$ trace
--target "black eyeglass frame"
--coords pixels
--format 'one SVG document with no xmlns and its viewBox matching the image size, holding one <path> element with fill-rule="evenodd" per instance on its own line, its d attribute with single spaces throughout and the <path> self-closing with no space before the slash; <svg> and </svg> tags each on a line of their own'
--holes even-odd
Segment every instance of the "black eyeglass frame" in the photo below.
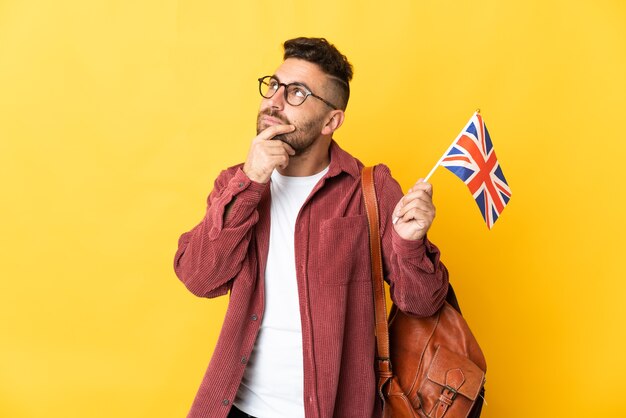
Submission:
<svg viewBox="0 0 626 418">
<path fill-rule="evenodd" d="M 280 87 L 284 87 L 283 95 L 286 102 L 292 106 L 299 106 L 303 104 L 309 96 L 311 96 L 321 101 L 334 110 L 339 110 L 339 108 L 323 98 L 319 96 L 312 93 L 308 87 L 301 83 L 296 82 L 287 84 L 281 82 L 274 76 L 268 75 L 262 77 L 258 79 L 259 83 L 259 92 L 261 96 L 268 99 L 274 96 Z M 296 105 L 289 102 L 288 97 L 288 88 L 293 85 L 300 87 L 306 92 L 306 95 L 302 102 Z M 268 79 L 272 79 L 276 81 L 279 87 L 269 96 L 263 95 L 263 84 L 270 85 L 265 80 Z"/>
</svg>

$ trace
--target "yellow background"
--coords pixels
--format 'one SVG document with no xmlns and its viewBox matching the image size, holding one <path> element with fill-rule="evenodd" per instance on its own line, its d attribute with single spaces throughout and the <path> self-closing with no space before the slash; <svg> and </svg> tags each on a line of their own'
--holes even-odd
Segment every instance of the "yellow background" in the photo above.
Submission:
<svg viewBox="0 0 626 418">
<path fill-rule="evenodd" d="M 300 35 L 328 37 L 355 65 L 353 92 L 345 124 L 335 136 L 341 145 L 368 164 L 386 162 L 405 189 L 431 168 L 477 107 L 481 108 L 514 197 L 490 232 L 464 185 L 442 167 L 432 177 L 438 214 L 430 236 L 441 248 L 464 311 L 488 359 L 487 402 L 483 417 L 625 417 L 626 294 L 624 257 L 624 114 L 626 110 L 626 6 L 623 0 L 547 1 L 320 1 L 237 1 L 5 0 L 0 3 L 0 255 L 0 416 L 9 418 L 52 417 L 185 417 L 209 359 L 223 319 L 226 298 L 208 301 L 191 296 L 173 275 L 172 262 L 179 234 L 193 227 L 203 215 L 206 197 L 219 170 L 243 160 L 254 131 L 259 100 L 256 78 L 272 72 L 281 62 L 282 40 Z"/>
</svg>

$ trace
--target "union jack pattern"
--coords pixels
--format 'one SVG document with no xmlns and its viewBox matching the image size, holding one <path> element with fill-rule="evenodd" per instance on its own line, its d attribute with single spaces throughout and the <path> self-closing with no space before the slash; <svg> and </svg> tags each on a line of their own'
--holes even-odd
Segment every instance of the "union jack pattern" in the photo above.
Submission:
<svg viewBox="0 0 626 418">
<path fill-rule="evenodd" d="M 496 156 L 491 139 L 481 115 L 477 111 L 472 117 L 467 125 L 441 160 L 440 165 L 444 166 L 462 180 L 468 187 L 476 202 L 489 229 L 493 226 L 511 197 L 511 192 Z"/>
</svg>

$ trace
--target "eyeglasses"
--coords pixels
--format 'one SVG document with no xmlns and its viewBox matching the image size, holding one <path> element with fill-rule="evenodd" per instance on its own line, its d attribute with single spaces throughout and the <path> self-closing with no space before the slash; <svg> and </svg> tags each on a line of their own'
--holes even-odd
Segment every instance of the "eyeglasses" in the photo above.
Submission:
<svg viewBox="0 0 626 418">
<path fill-rule="evenodd" d="M 258 79 L 259 83 L 259 91 L 262 97 L 270 99 L 279 90 L 281 86 L 284 87 L 284 97 L 287 103 L 293 106 L 299 106 L 310 96 L 318 99 L 336 111 L 337 107 L 323 98 L 312 93 L 307 87 L 300 83 L 293 83 L 287 84 L 279 82 L 274 76 L 265 76 Z"/>
</svg>

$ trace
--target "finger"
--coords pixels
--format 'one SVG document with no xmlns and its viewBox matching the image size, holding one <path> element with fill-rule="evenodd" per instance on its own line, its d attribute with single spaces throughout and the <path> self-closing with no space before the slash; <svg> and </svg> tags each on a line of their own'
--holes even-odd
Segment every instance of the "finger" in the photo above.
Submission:
<svg viewBox="0 0 626 418">
<path fill-rule="evenodd" d="M 278 143 L 282 145 L 284 150 L 290 155 L 292 156 L 296 154 L 296 151 L 288 144 L 282 141 L 278 141 L 280 142 Z"/>
<path fill-rule="evenodd" d="M 285 125 L 281 124 L 279 125 L 272 125 L 267 128 L 257 135 L 257 138 L 264 140 L 268 140 L 273 138 L 278 135 L 287 133 L 292 132 L 296 129 L 294 125 Z"/>
<path fill-rule="evenodd" d="M 429 196 L 423 192 L 416 192 L 412 195 L 417 195 L 420 197 L 411 199 L 405 203 L 403 198 L 397 205 L 394 211 L 393 224 L 396 224 L 399 218 L 403 218 L 407 221 L 411 219 L 406 217 L 406 214 L 411 211 L 419 211 L 426 217 L 434 219 L 436 210 Z"/>
<path fill-rule="evenodd" d="M 401 213 L 399 210 L 403 207 L 409 204 L 415 200 L 419 200 L 430 206 L 434 208 L 432 204 L 432 185 L 429 183 L 423 181 L 423 179 L 419 179 L 409 190 L 406 195 L 402 197 L 396 206 L 394 210 L 394 215 L 391 222 L 395 225 L 398 221 L 398 219 L 404 212 Z"/>
<path fill-rule="evenodd" d="M 255 148 L 262 153 L 268 155 L 286 154 L 291 154 L 292 148 L 287 144 L 286 144 L 281 141 L 277 141 L 258 139 L 257 137 L 256 141 Z M 283 146 L 287 145 L 287 147 Z"/>
<path fill-rule="evenodd" d="M 402 206 L 405 206 L 416 200 L 424 202 L 424 203 L 432 205 L 432 198 L 426 191 L 422 190 L 416 190 L 418 191 L 411 192 L 406 195 L 402 197 L 401 202 L 400 200 Z"/>
<path fill-rule="evenodd" d="M 272 169 L 275 167 L 283 165 L 287 162 L 289 162 L 289 156 L 283 149 L 279 152 L 266 154 L 263 160 L 263 164 L 267 167 Z"/>
<path fill-rule="evenodd" d="M 406 223 L 413 222 L 420 228 L 424 228 L 431 224 L 435 216 L 432 213 L 423 211 L 418 208 L 413 208 L 405 213 L 403 216 L 399 217 L 401 221 Z"/>
<path fill-rule="evenodd" d="M 258 145 L 266 149 L 267 152 L 270 152 L 275 154 L 280 153 L 285 153 L 293 156 L 296 152 L 290 145 L 282 141 L 260 140 Z"/>
<path fill-rule="evenodd" d="M 425 212 L 435 212 L 435 207 L 432 200 L 428 194 L 422 190 L 407 194 L 400 199 L 393 212 L 393 218 L 392 222 L 394 225 L 398 222 L 398 218 L 403 217 L 405 213 L 413 209 L 418 209 Z"/>
<path fill-rule="evenodd" d="M 287 160 L 294 154 L 289 152 L 288 150 L 282 147 L 276 149 L 274 149 L 269 152 L 268 151 L 268 156 L 274 158 L 272 157 L 277 157 L 287 159 Z"/>
<path fill-rule="evenodd" d="M 408 224 L 412 222 L 414 222 L 421 230 L 426 225 L 425 221 L 421 218 L 416 218 L 412 216 L 411 216 L 410 212 L 403 216 L 395 218 L 395 222 L 394 225 L 398 224 Z"/>
<path fill-rule="evenodd" d="M 431 184 L 427 182 L 424 182 L 423 179 L 419 179 L 409 190 L 408 193 L 414 192 L 420 190 L 424 191 L 432 197 L 433 193 L 433 188 Z"/>
<path fill-rule="evenodd" d="M 434 208 L 426 208 L 417 206 L 419 207 L 412 207 L 402 211 L 398 214 L 396 214 L 396 217 L 402 219 L 406 222 L 410 221 L 412 219 L 434 219 L 435 213 Z"/>
<path fill-rule="evenodd" d="M 392 218 L 392 224 L 396 224 L 398 220 L 398 216 L 396 216 L 396 215 L 402 206 L 402 199 L 400 199 L 396 205 L 392 213 L 394 214 Z"/>
<path fill-rule="evenodd" d="M 405 205 L 401 206 L 395 213 L 396 216 L 403 216 L 407 212 L 413 209 L 418 209 L 426 212 L 430 212 L 434 211 L 434 205 L 429 201 L 425 201 L 418 199 L 416 199 L 411 201 Z"/>
<path fill-rule="evenodd" d="M 288 166 L 289 162 L 289 156 L 288 156 L 284 154 L 283 155 L 275 157 L 273 161 L 275 167 L 279 167 L 280 169 L 284 169 Z"/>
</svg>

